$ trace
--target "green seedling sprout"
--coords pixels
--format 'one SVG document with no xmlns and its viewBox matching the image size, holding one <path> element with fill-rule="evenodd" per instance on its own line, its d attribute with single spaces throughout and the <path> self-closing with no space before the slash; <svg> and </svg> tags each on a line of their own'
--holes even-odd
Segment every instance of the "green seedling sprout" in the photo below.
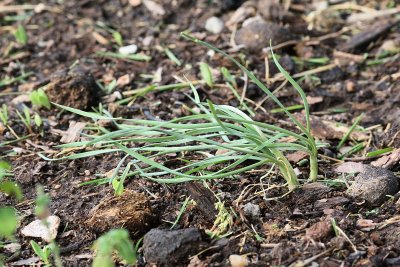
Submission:
<svg viewBox="0 0 400 267">
<path fill-rule="evenodd" d="M 29 132 L 29 133 L 33 133 L 31 125 L 31 118 L 30 111 L 28 107 L 24 106 L 23 111 L 23 116 L 17 109 L 16 112 L 17 114 L 20 118 L 22 122 L 27 128 Z"/>
<path fill-rule="evenodd" d="M 355 130 L 356 126 L 357 126 L 364 115 L 364 113 L 361 113 L 356 119 L 353 124 L 349 129 L 348 131 L 343 137 L 337 146 L 336 149 L 339 150 L 343 145 L 349 137 L 351 133 Z"/>
<path fill-rule="evenodd" d="M 192 101 L 196 104 L 199 111 L 191 115 L 167 121 L 146 120 L 113 118 L 107 111 L 103 114 L 83 111 L 55 104 L 66 110 L 92 119 L 96 121 L 102 119 L 111 120 L 118 129 L 112 132 L 99 128 L 103 132 L 98 136 L 86 136 L 87 140 L 58 146 L 59 148 L 86 147 L 93 147 L 93 150 L 67 156 L 57 159 L 50 159 L 40 153 L 41 157 L 47 160 L 74 159 L 110 153 L 122 152 L 129 158 L 132 168 L 126 177 L 138 175 L 156 182 L 165 183 L 178 183 L 182 182 L 224 178 L 233 178 L 242 173 L 270 163 L 277 166 L 287 184 L 290 191 L 297 187 L 299 183 L 292 166 L 284 155 L 284 151 L 305 151 L 309 154 L 310 170 L 310 180 L 315 181 L 317 177 L 317 146 L 310 132 L 309 109 L 305 94 L 295 81 L 282 68 L 272 54 L 279 69 L 298 91 L 304 103 L 305 118 L 306 126 L 300 123 L 266 87 L 249 71 L 234 59 L 223 52 L 206 43 L 193 39 L 204 45 L 222 53 L 234 62 L 259 86 L 270 96 L 301 131 L 301 134 L 270 124 L 254 121 L 247 115 L 237 108 L 227 105 L 216 105 L 209 101 L 205 103 L 201 102 L 193 85 L 189 84 L 194 94 Z M 171 153 L 185 156 L 189 151 L 199 156 L 196 160 L 192 161 L 182 158 L 183 166 L 172 169 L 158 162 L 159 158 Z M 213 171 L 208 170 L 209 165 L 214 165 L 217 170 Z M 289 137 L 295 141 L 290 143 L 282 141 Z M 221 154 L 217 151 L 226 151 Z"/>
<path fill-rule="evenodd" d="M 209 87 L 213 87 L 213 85 L 214 83 L 212 74 L 211 69 L 207 63 L 201 62 L 200 65 L 200 71 L 202 78 L 206 83 Z"/>
<path fill-rule="evenodd" d="M 174 62 L 177 66 L 181 66 L 182 63 L 181 62 L 169 48 L 165 47 L 164 50 L 165 53 L 172 62 Z"/>
<path fill-rule="evenodd" d="M 393 148 L 392 147 L 388 147 L 388 148 L 379 149 L 368 153 L 365 155 L 368 157 L 373 157 L 377 156 L 393 151 Z"/>
<path fill-rule="evenodd" d="M 316 181 L 317 177 L 318 170 L 317 155 L 317 147 L 314 139 L 311 133 L 310 122 L 309 114 L 310 114 L 308 102 L 306 96 L 304 92 L 298 84 L 280 64 L 275 55 L 271 49 L 272 56 L 275 63 L 279 70 L 284 76 L 292 85 L 296 90 L 299 94 L 302 100 L 304 106 L 306 126 L 304 127 L 289 111 L 285 110 L 286 115 L 290 118 L 295 125 L 303 132 L 307 139 L 307 146 L 310 157 L 310 181 Z M 237 66 L 261 89 L 277 104 L 280 108 L 285 109 L 284 105 L 278 100 L 275 96 L 256 76 L 235 59 L 227 54 L 223 51 L 186 33 L 182 32 L 180 35 L 189 40 L 213 50 L 218 53 L 221 54 L 230 60 Z"/>
<path fill-rule="evenodd" d="M 30 93 L 29 97 L 33 105 L 40 107 L 44 107 L 48 109 L 52 108 L 48 97 L 44 90 L 41 88 Z"/>
<path fill-rule="evenodd" d="M 25 28 L 21 25 L 19 25 L 17 29 L 14 33 L 14 37 L 15 37 L 17 42 L 23 45 L 26 45 L 28 41 L 28 37 Z"/>
<path fill-rule="evenodd" d="M 123 39 L 121 34 L 117 31 L 113 31 L 112 34 L 114 40 L 117 44 L 119 46 L 123 46 Z"/>
<path fill-rule="evenodd" d="M 8 124 L 8 109 L 6 105 L 4 104 L 3 104 L 1 109 L 0 110 L 0 119 L 4 126 L 7 126 Z"/>
<path fill-rule="evenodd" d="M 93 247 L 96 252 L 96 256 L 93 261 L 93 267 L 111 267 L 115 266 L 112 258 L 114 251 L 128 264 L 135 264 L 137 260 L 137 254 L 138 244 L 134 247 L 129 237 L 128 231 L 124 229 L 116 229 L 110 231 L 106 233 L 96 240 Z"/>
</svg>

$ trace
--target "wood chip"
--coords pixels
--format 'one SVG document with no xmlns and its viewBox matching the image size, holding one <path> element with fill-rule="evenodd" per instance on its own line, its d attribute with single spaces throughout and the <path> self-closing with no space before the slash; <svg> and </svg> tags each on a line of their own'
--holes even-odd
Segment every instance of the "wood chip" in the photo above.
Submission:
<svg viewBox="0 0 400 267">
<path fill-rule="evenodd" d="M 391 154 L 383 156 L 380 158 L 372 162 L 371 161 L 371 165 L 375 167 L 379 167 L 383 168 L 390 169 L 400 162 L 400 148 L 393 150 Z"/>
<path fill-rule="evenodd" d="M 151 12 L 153 16 L 157 16 L 156 17 L 165 15 L 166 12 L 165 11 L 162 5 L 159 4 L 151 0 L 143 0 L 143 3 L 147 9 Z"/>
<path fill-rule="evenodd" d="M 61 142 L 64 143 L 69 143 L 74 142 L 78 140 L 82 131 L 86 125 L 86 123 L 71 121 L 68 129 L 64 134 L 61 139 Z"/>
</svg>

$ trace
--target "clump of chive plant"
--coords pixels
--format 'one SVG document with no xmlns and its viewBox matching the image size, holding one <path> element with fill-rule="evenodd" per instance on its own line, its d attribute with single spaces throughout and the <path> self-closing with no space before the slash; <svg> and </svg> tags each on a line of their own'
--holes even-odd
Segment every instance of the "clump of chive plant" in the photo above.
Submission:
<svg viewBox="0 0 400 267">
<path fill-rule="evenodd" d="M 314 139 L 310 131 L 309 108 L 305 94 L 300 87 L 281 66 L 273 53 L 273 58 L 278 68 L 300 94 L 304 106 L 306 126 L 301 124 L 253 73 L 249 71 L 236 60 L 222 51 L 208 44 L 186 34 L 182 34 L 185 38 L 207 47 L 227 57 L 246 73 L 251 80 L 270 96 L 300 130 L 300 134 L 274 125 L 254 121 L 242 111 L 229 105 L 216 105 L 211 102 L 202 103 L 193 86 L 194 102 L 201 112 L 195 112 L 191 115 L 169 121 L 160 121 L 114 118 L 105 111 L 101 113 L 86 112 L 64 106 L 58 105 L 71 112 L 97 120 L 103 119 L 112 120 L 118 130 L 112 132 L 100 127 L 102 134 L 98 136 L 85 136 L 90 140 L 61 145 L 60 148 L 83 147 L 92 147 L 93 150 L 63 157 L 62 159 L 73 159 L 109 153 L 123 152 L 125 156 L 116 167 L 113 176 L 107 180 L 111 183 L 116 179 L 123 162 L 129 161 L 123 173 L 123 180 L 128 176 L 138 175 L 162 183 L 175 183 L 198 180 L 234 177 L 239 174 L 256 168 L 266 164 L 273 164 L 278 167 L 281 174 L 287 183 L 289 190 L 296 188 L 299 184 L 297 177 L 292 166 L 284 155 L 285 151 L 307 151 L 310 157 L 310 180 L 315 181 L 317 176 L 317 147 Z M 181 157 L 182 165 L 172 168 L 166 166 L 158 161 L 161 157 L 174 152 Z M 189 153 L 198 155 L 192 160 L 183 157 Z M 289 136 L 295 142 L 284 142 Z M 209 166 L 215 166 L 214 170 L 210 170 Z"/>
</svg>

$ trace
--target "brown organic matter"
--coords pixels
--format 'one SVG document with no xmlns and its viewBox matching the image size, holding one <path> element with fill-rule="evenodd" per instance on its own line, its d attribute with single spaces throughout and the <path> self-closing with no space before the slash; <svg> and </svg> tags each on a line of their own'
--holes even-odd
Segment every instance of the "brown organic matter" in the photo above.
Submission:
<svg viewBox="0 0 400 267">
<path fill-rule="evenodd" d="M 99 204 L 92 209 L 89 214 L 89 218 L 86 223 L 91 229 L 101 233 L 111 229 L 124 227 L 129 230 L 133 236 L 143 233 L 150 228 L 156 217 L 151 208 L 149 200 L 144 194 L 135 192 L 130 190 L 125 190 L 122 196 L 112 196 L 102 199 Z"/>
<path fill-rule="evenodd" d="M 57 72 L 51 76 L 50 81 L 46 88 L 46 92 L 50 100 L 50 101 L 70 107 L 78 109 L 87 109 L 98 100 L 98 94 L 100 90 L 97 85 L 92 75 L 88 72 L 78 67 L 76 67 L 70 70 L 66 69 Z"/>
</svg>

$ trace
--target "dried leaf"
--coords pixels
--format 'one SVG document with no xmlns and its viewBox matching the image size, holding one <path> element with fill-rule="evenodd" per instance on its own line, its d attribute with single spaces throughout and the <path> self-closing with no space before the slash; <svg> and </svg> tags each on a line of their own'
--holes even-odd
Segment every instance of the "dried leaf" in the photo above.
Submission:
<svg viewBox="0 0 400 267">
<path fill-rule="evenodd" d="M 155 16 L 161 16 L 165 15 L 165 11 L 162 5 L 159 4 L 151 0 L 143 0 L 143 3 L 148 10 Z"/>
</svg>

